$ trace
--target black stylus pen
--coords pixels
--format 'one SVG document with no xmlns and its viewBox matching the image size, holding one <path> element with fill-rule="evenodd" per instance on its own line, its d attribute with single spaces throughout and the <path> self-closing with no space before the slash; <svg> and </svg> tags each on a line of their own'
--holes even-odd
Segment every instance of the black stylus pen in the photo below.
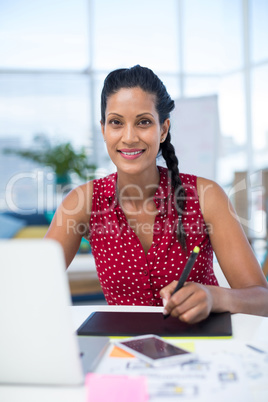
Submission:
<svg viewBox="0 0 268 402">
<path fill-rule="evenodd" d="M 188 259 L 181 276 L 174 291 L 173 291 L 172 295 L 182 288 L 188 277 L 200 250 L 200 248 L 196 246 Z M 168 318 L 170 314 L 165 314 L 163 315 L 164 319 Z"/>
</svg>

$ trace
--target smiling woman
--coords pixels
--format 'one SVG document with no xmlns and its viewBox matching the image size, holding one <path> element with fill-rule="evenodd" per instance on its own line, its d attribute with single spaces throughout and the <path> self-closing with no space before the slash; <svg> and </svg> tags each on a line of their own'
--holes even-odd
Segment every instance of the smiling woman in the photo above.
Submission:
<svg viewBox="0 0 268 402">
<path fill-rule="evenodd" d="M 159 150 L 159 143 L 164 141 L 167 134 L 170 122 L 167 118 L 164 123 L 160 124 L 158 114 L 155 108 L 155 96 L 142 90 L 141 88 L 124 88 L 108 98 L 106 107 L 105 120 L 101 121 L 103 137 L 106 143 L 108 152 L 110 157 L 119 170 L 123 173 L 124 171 L 130 174 L 145 174 L 152 177 L 157 176 L 155 160 Z M 133 161 L 132 165 L 127 161 Z"/>
<path fill-rule="evenodd" d="M 100 282 L 108 304 L 151 305 L 164 305 L 164 312 L 187 322 L 194 323 L 206 318 L 212 312 L 239 312 L 263 315 L 268 315 L 268 288 L 266 280 L 243 233 L 237 218 L 224 192 L 214 181 L 179 172 L 178 163 L 171 140 L 170 113 L 174 107 L 174 103 L 161 80 L 149 69 L 138 65 L 129 69 L 121 69 L 111 72 L 105 80 L 101 98 L 101 122 L 102 132 L 110 156 L 117 168 L 117 172 L 106 177 L 89 182 L 70 192 L 57 211 L 46 237 L 56 239 L 62 244 L 68 267 L 78 248 L 83 235 L 89 238 Z M 185 265 L 196 246 L 200 249 L 187 282 L 177 293 L 173 293 Z M 232 289 L 219 288 L 213 269 L 213 250 L 216 255 L 222 270 Z M 157 155 L 162 154 L 168 168 L 157 166 Z M 70 229 L 69 220 L 73 223 Z"/>
</svg>

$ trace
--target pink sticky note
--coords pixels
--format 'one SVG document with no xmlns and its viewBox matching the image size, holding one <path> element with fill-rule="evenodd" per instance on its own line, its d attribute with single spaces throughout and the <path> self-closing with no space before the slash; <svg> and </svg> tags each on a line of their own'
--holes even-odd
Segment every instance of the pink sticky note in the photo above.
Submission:
<svg viewBox="0 0 268 402">
<path fill-rule="evenodd" d="M 86 377 L 87 398 L 87 402 L 146 402 L 149 400 L 147 390 L 146 378 L 142 376 L 135 377 L 131 377 L 126 375 L 105 375 L 94 373 L 89 373 Z"/>
</svg>

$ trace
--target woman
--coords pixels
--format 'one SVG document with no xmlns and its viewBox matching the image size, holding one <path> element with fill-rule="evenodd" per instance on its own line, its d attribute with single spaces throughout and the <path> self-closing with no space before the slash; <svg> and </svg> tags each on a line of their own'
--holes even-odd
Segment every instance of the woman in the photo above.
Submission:
<svg viewBox="0 0 268 402">
<path fill-rule="evenodd" d="M 179 173 L 178 162 L 171 142 L 170 127 L 170 113 L 175 107 L 163 84 L 151 70 L 138 66 L 128 69 L 120 69 L 110 73 L 105 80 L 101 98 L 101 128 L 110 158 L 116 166 L 117 172 L 107 177 L 89 182 L 70 192 L 58 209 L 46 236 L 57 240 L 62 244 L 68 266 L 78 250 L 82 235 L 89 238 L 103 292 L 109 304 L 164 305 L 164 312 L 190 323 L 197 322 L 205 318 L 212 312 L 246 313 L 260 315 L 268 315 L 268 290 L 267 283 L 225 194 L 217 184 L 204 178 Z M 195 246 L 200 246 L 200 252 L 187 282 L 180 291 L 172 295 L 187 259 Z M 231 289 L 220 288 L 213 271 L 213 250 L 230 285 Z M 168 168 L 158 167 L 155 159 L 161 153 Z"/>
</svg>

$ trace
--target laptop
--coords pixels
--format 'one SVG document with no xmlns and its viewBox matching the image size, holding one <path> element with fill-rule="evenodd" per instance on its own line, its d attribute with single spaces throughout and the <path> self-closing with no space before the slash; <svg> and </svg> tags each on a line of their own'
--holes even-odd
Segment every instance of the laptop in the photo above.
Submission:
<svg viewBox="0 0 268 402">
<path fill-rule="evenodd" d="M 86 373 L 93 370 L 109 343 L 109 337 L 80 337 L 76 335 L 70 309 L 71 301 L 63 251 L 59 243 L 49 239 L 13 239 L 0 241 L 0 384 L 79 386 L 84 384 L 84 378 Z"/>
</svg>

